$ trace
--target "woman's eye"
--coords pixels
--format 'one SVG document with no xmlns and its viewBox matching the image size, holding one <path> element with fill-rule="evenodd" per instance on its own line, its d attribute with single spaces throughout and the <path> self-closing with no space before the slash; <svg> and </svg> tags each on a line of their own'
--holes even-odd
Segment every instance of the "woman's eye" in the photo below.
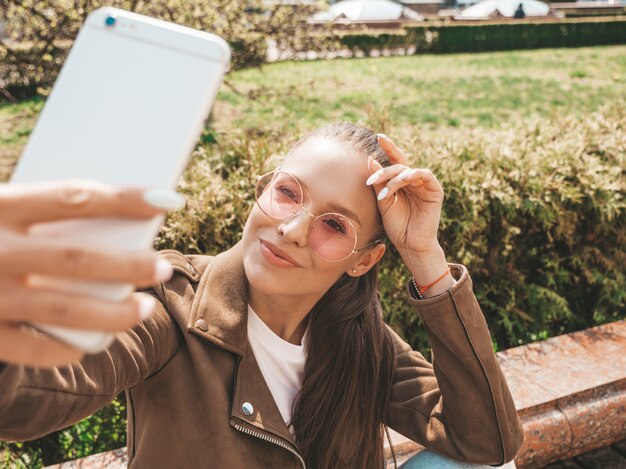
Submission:
<svg viewBox="0 0 626 469">
<path fill-rule="evenodd" d="M 325 219 L 325 223 L 331 228 L 336 231 L 342 234 L 346 234 L 346 230 L 345 228 L 341 222 L 331 217 Z"/>
<path fill-rule="evenodd" d="M 297 193 L 290 188 L 286 186 L 281 186 L 277 188 L 281 195 L 285 196 L 297 203 L 299 203 Z"/>
</svg>

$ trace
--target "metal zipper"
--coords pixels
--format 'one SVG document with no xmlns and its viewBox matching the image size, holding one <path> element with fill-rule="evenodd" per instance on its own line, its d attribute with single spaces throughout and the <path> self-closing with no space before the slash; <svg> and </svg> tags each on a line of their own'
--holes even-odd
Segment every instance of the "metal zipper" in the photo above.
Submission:
<svg viewBox="0 0 626 469">
<path fill-rule="evenodd" d="M 235 428 L 240 431 L 247 434 L 264 440 L 270 442 L 283 448 L 287 450 L 296 456 L 302 465 L 302 469 L 306 469 L 306 465 L 303 459 L 299 453 L 293 449 L 287 444 L 282 441 L 262 433 L 257 432 L 248 428 L 235 424 Z"/>
</svg>

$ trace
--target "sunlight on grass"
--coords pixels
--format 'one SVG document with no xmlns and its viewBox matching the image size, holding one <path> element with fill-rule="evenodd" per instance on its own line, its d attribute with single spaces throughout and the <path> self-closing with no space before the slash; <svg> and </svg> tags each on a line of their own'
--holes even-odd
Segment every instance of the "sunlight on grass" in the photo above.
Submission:
<svg viewBox="0 0 626 469">
<path fill-rule="evenodd" d="M 237 90 L 245 93 L 251 90 L 264 89 L 254 100 L 245 100 L 226 87 L 222 88 L 214 115 L 214 123 L 219 127 L 313 127 L 324 121 L 340 118 L 363 120 L 365 103 L 378 107 L 389 106 L 392 110 L 392 121 L 401 126 L 425 124 L 435 127 L 475 127 L 496 128 L 511 120 L 532 117 L 549 117 L 555 114 L 585 115 L 596 110 L 602 104 L 623 96 L 626 90 L 626 46 L 552 49 L 525 51 L 353 59 L 331 61 L 289 62 L 273 64 L 232 74 L 230 78 Z"/>
</svg>

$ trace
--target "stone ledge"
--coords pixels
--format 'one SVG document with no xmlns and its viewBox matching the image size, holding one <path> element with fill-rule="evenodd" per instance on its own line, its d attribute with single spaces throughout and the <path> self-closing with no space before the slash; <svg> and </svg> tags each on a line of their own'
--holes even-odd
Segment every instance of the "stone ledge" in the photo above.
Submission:
<svg viewBox="0 0 626 469">
<path fill-rule="evenodd" d="M 568 458 L 626 439 L 626 319 L 499 352 L 497 356 L 510 388 L 525 429 L 525 440 L 516 459 L 519 468 L 533 468 L 542 467 L 553 461 Z"/>
<path fill-rule="evenodd" d="M 570 458 L 617 442 L 626 438 L 626 319 L 502 351 L 496 354 L 514 399 L 518 413 L 523 422 L 525 434 L 524 442 L 515 460 L 516 466 L 521 469 L 541 468 L 554 461 Z M 421 446 L 394 432 L 392 442 L 403 460 L 423 449 Z M 387 457 L 392 456 L 387 447 Z"/>
<path fill-rule="evenodd" d="M 48 466 L 44 469 L 100 469 L 104 468 L 109 469 L 126 469 L 128 464 L 127 450 L 125 447 L 119 449 L 96 454 L 83 458 L 51 466 Z"/>
<path fill-rule="evenodd" d="M 505 375 L 525 430 L 524 443 L 515 460 L 515 465 L 521 469 L 541 468 L 554 461 L 569 458 L 626 439 L 626 320 L 611 323 L 498 352 L 496 356 Z M 126 450 L 123 448 L 50 467 L 57 469 L 93 469 L 98 468 L 121 469 L 127 466 Z M 424 448 L 390 429 L 394 451 L 399 464 Z M 391 454 L 386 444 L 386 455 L 390 460 Z"/>
</svg>

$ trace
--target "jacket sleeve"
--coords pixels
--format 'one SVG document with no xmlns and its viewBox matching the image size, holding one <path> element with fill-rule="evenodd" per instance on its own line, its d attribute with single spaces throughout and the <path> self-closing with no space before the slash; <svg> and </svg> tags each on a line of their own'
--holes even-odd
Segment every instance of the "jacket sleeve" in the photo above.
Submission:
<svg viewBox="0 0 626 469">
<path fill-rule="evenodd" d="M 94 355 L 88 355 L 78 364 L 48 369 L 40 369 L 14 365 L 0 366 L 0 440 L 30 440 L 71 425 L 88 416 L 114 399 L 122 390 L 136 386 L 159 371 L 177 351 L 181 342 L 180 333 L 174 321 L 157 297 L 157 306 L 152 316 L 131 330 L 118 334 L 115 340 L 104 352 Z"/>
<path fill-rule="evenodd" d="M 444 293 L 422 300 L 414 299 L 409 293 L 409 302 L 423 320 L 432 349 L 432 364 L 391 330 L 396 356 L 396 364 L 386 425 L 426 448 L 458 461 L 481 464 L 500 465 L 513 460 L 523 441 L 523 427 L 505 379 L 495 356 L 489 331 L 484 317 L 472 290 L 472 283 L 466 268 L 459 264 L 448 264 L 457 283 Z"/>
</svg>

